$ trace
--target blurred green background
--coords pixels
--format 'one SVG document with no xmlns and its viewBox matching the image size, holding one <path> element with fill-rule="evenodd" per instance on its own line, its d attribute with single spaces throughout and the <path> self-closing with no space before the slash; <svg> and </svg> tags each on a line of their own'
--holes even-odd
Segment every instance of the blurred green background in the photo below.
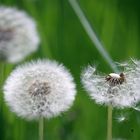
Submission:
<svg viewBox="0 0 140 140">
<path fill-rule="evenodd" d="M 106 140 L 107 114 L 107 108 L 96 104 L 89 97 L 82 87 L 80 80 L 80 75 L 82 68 L 88 64 L 97 64 L 100 72 L 105 73 L 112 72 L 109 66 L 92 43 L 88 36 L 67 0 L 0 0 L 1 5 L 13 6 L 26 11 L 30 15 L 36 20 L 41 40 L 41 43 L 38 51 L 27 58 L 25 61 L 38 58 L 45 58 L 54 59 L 62 63 L 69 68 L 75 78 L 78 92 L 73 107 L 67 112 L 56 118 L 45 120 L 45 140 Z M 107 51 L 111 56 L 114 61 L 122 61 L 127 60 L 131 57 L 140 58 L 140 6 L 140 0 L 79 0 L 80 5 L 90 22 L 93 28 L 99 36 Z M 38 140 L 38 122 L 34 121 L 30 122 L 17 117 L 15 114 L 10 112 L 9 109 L 4 102 L 1 93 L 0 98 L 0 140 Z M 140 113 L 134 110 L 123 110 L 125 111 L 114 110 L 113 115 L 113 138 L 120 138 L 130 140 L 140 140 Z M 9 74 L 15 65 L 1 63 L 0 71 L 1 75 L 0 80 L 2 85 Z M 126 116 L 125 120 L 121 122 L 116 121 L 121 114 Z"/>
</svg>

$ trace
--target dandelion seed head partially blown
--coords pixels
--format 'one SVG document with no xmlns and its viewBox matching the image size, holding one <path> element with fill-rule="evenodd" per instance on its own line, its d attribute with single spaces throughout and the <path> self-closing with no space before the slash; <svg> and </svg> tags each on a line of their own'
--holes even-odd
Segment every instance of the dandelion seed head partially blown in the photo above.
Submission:
<svg viewBox="0 0 140 140">
<path fill-rule="evenodd" d="M 40 61 L 36 61 L 29 63 L 25 64 L 16 68 L 11 74 L 7 80 L 4 86 L 4 93 L 6 102 L 10 107 L 13 112 L 17 113 L 17 115 L 28 119 L 37 119 L 40 117 L 50 118 L 58 115 L 62 112 L 68 110 L 71 106 L 75 98 L 76 91 L 75 89 L 75 85 L 72 76 L 64 66 L 60 65 L 56 62 L 47 60 L 38 60 Z"/>
<path fill-rule="evenodd" d="M 10 63 L 15 63 L 19 62 L 25 58 L 28 55 L 33 52 L 37 50 L 39 42 L 39 40 L 38 33 L 37 33 L 35 21 L 23 11 L 20 11 L 15 8 L 13 8 L 1 6 L 0 9 L 0 60 L 2 61 L 6 61 Z"/>
<path fill-rule="evenodd" d="M 106 76 L 97 74 L 96 69 L 96 67 L 92 66 L 88 66 L 82 73 L 82 82 L 84 87 L 91 97 L 97 103 L 103 105 L 111 105 L 114 107 L 119 108 L 130 107 L 134 107 L 140 100 L 140 62 L 135 60 L 133 60 L 134 62 L 132 63 L 128 62 L 126 63 L 125 61 L 124 73 L 126 80 L 127 81 L 120 84 L 113 86 L 111 86 L 105 79 Z M 121 66 L 123 66 L 122 64 Z"/>
</svg>

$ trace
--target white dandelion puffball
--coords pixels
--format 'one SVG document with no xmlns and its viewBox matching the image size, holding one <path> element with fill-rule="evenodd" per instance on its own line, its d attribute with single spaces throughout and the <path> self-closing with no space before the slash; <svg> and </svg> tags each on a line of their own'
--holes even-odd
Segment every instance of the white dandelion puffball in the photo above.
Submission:
<svg viewBox="0 0 140 140">
<path fill-rule="evenodd" d="M 96 67 L 89 66 L 83 71 L 81 79 L 84 87 L 91 97 L 97 103 L 103 105 L 112 105 L 112 106 L 117 108 L 134 107 L 140 100 L 140 65 L 132 64 L 127 63 L 127 65 L 125 65 L 125 69 L 123 73 L 119 74 L 112 73 L 107 76 L 97 74 L 96 71 Z M 135 63 L 138 63 L 138 61 L 136 62 L 135 60 Z M 122 74 L 122 78 L 121 76 Z"/>
<path fill-rule="evenodd" d="M 33 119 L 37 119 L 40 117 L 49 118 L 54 117 L 58 115 L 62 112 L 68 110 L 71 106 L 75 98 L 76 91 L 74 82 L 72 76 L 64 66 L 58 64 L 57 62 L 48 60 L 40 60 L 36 61 L 33 61 L 17 67 L 11 74 L 7 80 L 4 86 L 4 94 L 5 100 L 6 102 L 13 112 L 17 113 L 17 115 L 30 120 Z"/>
<path fill-rule="evenodd" d="M 39 38 L 36 29 L 36 25 L 33 19 L 26 14 L 25 12 L 17 10 L 16 8 L 5 7 L 1 6 L 0 9 L 0 60 L 6 61 L 10 63 L 15 63 L 19 62 L 25 58 L 28 55 L 33 52 L 37 50 L 39 42 Z"/>
</svg>

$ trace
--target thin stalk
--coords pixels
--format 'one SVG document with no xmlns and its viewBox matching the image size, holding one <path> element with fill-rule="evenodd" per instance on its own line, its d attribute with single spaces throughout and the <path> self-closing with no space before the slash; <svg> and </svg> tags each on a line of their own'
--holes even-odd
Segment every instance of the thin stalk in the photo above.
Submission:
<svg viewBox="0 0 140 140">
<path fill-rule="evenodd" d="M 108 115 L 107 128 L 107 140 L 112 140 L 112 110 L 113 110 L 111 105 L 109 106 L 108 107 Z"/>
<path fill-rule="evenodd" d="M 3 96 L 2 91 L 3 93 L 2 89 L 4 81 L 5 73 L 5 64 L 4 63 L 0 63 L 1 68 L 0 73 L 1 78 L 0 79 L 0 99 L 1 109 L 3 105 Z"/>
<path fill-rule="evenodd" d="M 44 138 L 44 120 L 42 116 L 39 120 L 39 140 L 43 140 Z"/>
<path fill-rule="evenodd" d="M 84 13 L 76 0 L 69 0 L 69 2 L 71 6 L 75 12 L 79 19 L 85 30 L 92 42 L 95 46 L 99 52 L 110 66 L 111 67 L 113 71 L 118 72 L 118 70 L 115 64 L 108 53 L 105 49 L 101 42 L 97 36 L 95 32 L 91 26 Z"/>
</svg>

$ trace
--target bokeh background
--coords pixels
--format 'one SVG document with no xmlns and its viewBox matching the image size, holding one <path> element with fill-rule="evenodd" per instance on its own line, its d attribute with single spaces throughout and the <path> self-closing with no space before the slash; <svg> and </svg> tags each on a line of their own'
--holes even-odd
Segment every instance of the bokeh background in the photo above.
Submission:
<svg viewBox="0 0 140 140">
<path fill-rule="evenodd" d="M 67 0 L 0 0 L 0 5 L 4 5 L 17 7 L 19 9 L 24 10 L 36 20 L 41 40 L 40 46 L 37 52 L 28 57 L 23 61 L 28 61 L 39 58 L 47 58 L 59 61 L 69 68 L 74 77 L 77 84 L 77 95 L 73 107 L 67 112 L 56 118 L 45 120 L 45 140 L 106 140 L 107 114 L 107 107 L 96 105 L 89 97 L 82 87 L 80 80 L 80 75 L 82 68 L 88 64 L 95 64 L 98 66 L 98 70 L 102 73 L 109 73 L 113 71 L 92 43 L 88 36 Z M 140 4 L 139 0 L 79 0 L 79 3 L 90 23 L 106 49 L 114 61 L 120 61 L 128 60 L 130 57 L 140 59 Z M 1 90 L 0 99 L 0 140 L 38 140 L 38 122 L 34 121 L 30 122 L 17 117 L 15 114 L 10 112 L 8 107 L 4 104 L 2 91 Z M 113 110 L 113 136 L 114 140 L 124 140 L 122 139 L 131 140 L 140 140 L 140 112 L 130 109 L 128 110 Z M 16 65 L 6 64 L 0 62 L 0 82 L 2 86 L 7 76 Z M 120 117 L 125 118 L 120 121 Z"/>
</svg>

